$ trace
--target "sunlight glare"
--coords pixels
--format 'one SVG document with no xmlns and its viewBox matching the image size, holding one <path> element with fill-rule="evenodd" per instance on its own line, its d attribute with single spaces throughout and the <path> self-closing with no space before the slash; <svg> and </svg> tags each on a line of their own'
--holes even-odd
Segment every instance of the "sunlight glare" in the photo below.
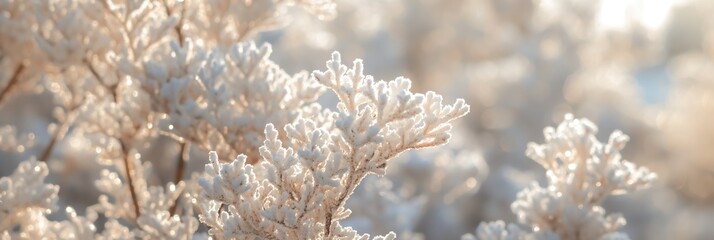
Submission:
<svg viewBox="0 0 714 240">
<path fill-rule="evenodd" d="M 683 2 L 683 0 L 658 0 L 654 1 L 642 0 L 601 0 L 597 20 L 601 28 L 612 30 L 624 30 L 630 22 L 637 23 L 650 30 L 657 30 L 662 28 L 668 18 L 672 8 Z"/>
</svg>

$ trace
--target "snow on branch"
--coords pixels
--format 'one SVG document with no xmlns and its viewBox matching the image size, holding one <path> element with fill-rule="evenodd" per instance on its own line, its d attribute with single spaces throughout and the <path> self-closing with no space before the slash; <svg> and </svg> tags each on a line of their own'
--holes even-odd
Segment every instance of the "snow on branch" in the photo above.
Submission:
<svg viewBox="0 0 714 240">
<path fill-rule="evenodd" d="M 483 223 L 476 229 L 476 235 L 465 235 L 463 239 L 629 239 L 627 235 L 618 231 L 626 222 L 624 217 L 619 213 L 607 214 L 601 204 L 607 196 L 623 194 L 649 187 L 657 176 L 644 167 L 638 167 L 622 158 L 620 152 L 630 138 L 618 130 L 611 134 L 607 143 L 602 143 L 596 138 L 597 126 L 587 119 L 576 119 L 570 113 L 556 128 L 546 127 L 544 131 L 545 144 L 530 143 L 525 154 L 545 168 L 549 186 L 543 187 L 535 183 L 519 193 L 516 200 L 510 207 L 516 215 L 519 223 L 526 226 L 531 230 L 523 230 L 515 224 L 506 225 L 503 221 Z"/>
</svg>

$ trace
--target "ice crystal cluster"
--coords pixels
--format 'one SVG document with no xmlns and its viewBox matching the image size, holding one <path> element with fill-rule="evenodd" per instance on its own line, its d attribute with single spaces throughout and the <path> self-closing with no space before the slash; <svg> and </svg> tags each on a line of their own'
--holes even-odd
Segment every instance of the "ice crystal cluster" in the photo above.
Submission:
<svg viewBox="0 0 714 240">
<path fill-rule="evenodd" d="M 571 115 L 566 115 L 564 121 L 555 128 L 549 127 L 544 129 L 545 144 L 530 143 L 525 154 L 546 169 L 548 186 L 543 187 L 536 183 L 519 193 L 511 208 L 516 215 L 519 223 L 525 225 L 525 229 L 513 224 L 506 225 L 503 221 L 484 223 L 478 226 L 475 235 L 465 235 L 463 239 L 629 239 L 627 235 L 618 231 L 626 222 L 621 213 L 608 214 L 601 205 L 607 196 L 623 194 L 648 187 L 657 176 L 644 167 L 638 167 L 622 158 L 620 152 L 630 138 L 618 130 L 611 134 L 607 143 L 601 143 L 596 137 L 597 127 L 587 119 L 576 119 Z"/>
</svg>

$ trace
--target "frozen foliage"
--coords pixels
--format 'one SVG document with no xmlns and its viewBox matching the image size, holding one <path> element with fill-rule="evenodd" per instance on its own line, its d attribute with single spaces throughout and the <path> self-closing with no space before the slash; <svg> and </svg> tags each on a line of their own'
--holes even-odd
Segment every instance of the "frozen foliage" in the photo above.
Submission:
<svg viewBox="0 0 714 240">
<path fill-rule="evenodd" d="M 37 151 L 30 152 L 40 161 L 24 161 L 13 175 L 2 180 L 3 238 L 156 239 L 216 238 L 223 239 L 369 238 L 338 223 L 351 213 L 343 205 L 361 181 L 369 172 L 384 175 L 388 160 L 407 150 L 443 145 L 449 140 L 452 121 L 465 115 L 469 109 L 462 99 L 445 106 L 440 95 L 411 93 L 411 80 L 376 81 L 362 72 L 363 66 L 360 59 L 350 68 L 342 64 L 338 53 L 334 53 L 326 71 L 288 73 L 270 59 L 272 49 L 269 44 L 256 45 L 250 38 L 258 33 L 281 25 L 289 7 L 296 5 L 323 20 L 333 17 L 335 4 L 327 0 L 165 1 L 2 1 L 2 61 L 4 83 L 0 101 L 38 83 L 43 84 L 54 103 L 51 116 L 56 120 L 47 127 L 48 142 Z M 42 183 L 49 171 L 46 160 L 71 171 L 69 163 L 98 159 L 98 178 L 94 181 L 99 200 L 82 211 L 86 216 L 80 216 L 69 206 L 58 222 L 45 217 L 60 208 L 59 186 Z M 0 145 L 4 151 L 23 152 L 33 144 L 34 134 L 22 138 L 13 125 L 2 128 Z M 186 180 L 183 176 L 191 151 L 210 152 L 210 161 L 203 176 Z M 177 165 L 171 182 L 158 179 L 153 164 L 167 159 Z M 324 108 L 317 100 L 327 88 L 340 98 L 336 111 Z M 149 154 L 166 140 L 180 147 L 176 154 Z M 73 155 L 54 150 L 63 144 L 82 145 L 75 150 L 92 153 Z M 396 234 L 391 233 L 377 239 L 392 239 Z M 239 156 L 233 162 L 219 162 L 234 157 Z"/>
<path fill-rule="evenodd" d="M 44 183 L 45 178 L 48 174 L 48 169 L 46 163 L 30 160 L 22 163 L 11 176 L 0 179 L 0 215 L 3 219 L 0 223 L 0 230 L 4 236 L 13 239 L 64 239 L 68 238 L 79 239 L 132 239 L 136 236 L 146 239 L 169 238 L 191 238 L 198 227 L 198 221 L 191 217 L 191 212 L 182 218 L 175 215 L 172 218 L 168 211 L 169 206 L 178 196 L 177 187 L 172 184 L 167 188 L 171 190 L 165 195 L 160 187 L 152 187 L 148 189 L 145 184 L 137 184 L 143 196 L 147 196 L 142 210 L 145 214 L 137 219 L 135 223 L 142 227 L 138 230 L 132 231 L 118 223 L 114 217 L 131 214 L 129 203 L 122 205 L 113 205 L 109 203 L 106 196 L 101 197 L 97 206 L 88 208 L 88 218 L 78 216 L 73 208 L 67 207 L 65 211 L 69 220 L 63 221 L 51 221 L 46 218 L 47 214 L 57 209 L 57 194 L 59 190 L 58 186 Z M 118 202 L 129 202 L 128 192 L 118 179 L 116 174 L 105 172 L 102 180 L 97 181 L 97 187 L 101 190 L 107 192 Z M 103 233 L 96 233 L 97 229 L 94 224 L 97 218 L 97 210 L 108 217 L 113 217 L 105 224 Z M 179 188 L 183 187 L 182 183 Z"/>
<path fill-rule="evenodd" d="M 625 219 L 621 214 L 607 214 L 600 205 L 607 196 L 623 194 L 648 187 L 657 176 L 644 167 L 638 167 L 622 158 L 620 152 L 630 138 L 619 131 L 612 132 L 607 143 L 603 144 L 596 139 L 597 127 L 587 119 L 574 119 L 572 115 L 566 115 L 564 121 L 556 128 L 548 127 L 544 129 L 545 144 L 530 143 L 526 152 L 528 156 L 545 168 L 548 179 L 548 187 L 542 187 L 536 183 L 519 193 L 517 199 L 511 206 L 512 211 L 517 215 L 518 222 L 528 227 L 526 231 L 514 224 L 506 225 L 501 221 L 483 223 L 476 229 L 476 235 L 465 235 L 464 239 L 629 239 L 617 230 L 626 224 Z"/>
<path fill-rule="evenodd" d="M 32 86 L 37 80 L 36 76 L 45 73 L 52 75 L 78 71 L 90 74 L 109 92 L 116 90 L 122 83 L 122 76 L 111 72 L 117 69 L 118 61 L 125 60 L 137 65 L 154 57 L 155 51 L 162 51 L 167 41 L 174 40 L 182 44 L 187 39 L 194 39 L 203 46 L 227 48 L 235 43 L 248 40 L 257 33 L 281 26 L 285 19 L 287 10 L 295 5 L 323 19 L 334 17 L 335 5 L 331 0 L 249 0 L 231 1 L 227 0 L 197 1 L 170 0 L 160 1 L 131 0 L 73 1 L 60 0 L 44 1 L 27 1 L 9 0 L 0 2 L 0 48 L 3 76 L 0 91 L 0 104 L 11 95 L 18 92 L 19 86 Z"/>
<path fill-rule="evenodd" d="M 33 159 L 21 163 L 12 175 L 0 178 L 0 220 L 0 238 L 5 239 L 59 239 L 66 238 L 87 239 L 92 238 L 95 228 L 92 222 L 77 216 L 73 208 L 67 206 L 66 211 L 69 221 L 56 222 L 48 220 L 46 216 L 53 211 L 57 210 L 57 196 L 60 186 L 44 183 L 49 171 L 46 164 Z"/>
<path fill-rule="evenodd" d="M 191 143 L 205 151 L 217 151 L 222 158 L 245 153 L 249 158 L 249 162 L 255 162 L 258 157 L 257 149 L 262 143 L 264 126 L 268 123 L 281 127 L 302 115 L 309 115 L 317 113 L 313 104 L 323 89 L 309 81 L 306 71 L 291 76 L 269 59 L 271 47 L 266 44 L 258 47 L 253 43 L 235 44 L 226 52 L 215 50 L 209 53 L 189 41 L 182 47 L 176 42 L 171 42 L 171 50 L 143 64 L 133 66 L 126 62 L 122 69 L 142 82 L 142 88 L 152 104 L 152 110 L 163 113 L 158 121 L 159 129 L 180 141 Z"/>
<path fill-rule="evenodd" d="M 0 220 L 0 230 L 6 234 L 18 225 L 21 230 L 36 231 L 41 231 L 41 229 L 35 229 L 34 224 L 36 218 L 41 217 L 53 210 L 57 208 L 56 201 L 56 197 L 59 190 L 59 186 L 43 183 L 49 172 L 47 166 L 43 163 L 39 163 L 35 160 L 31 160 L 21 163 L 12 175 L 0 178 Z"/>
<path fill-rule="evenodd" d="M 177 199 L 182 197 L 182 192 L 185 187 L 185 183 L 181 182 L 177 184 L 168 183 L 165 188 L 158 186 L 148 186 L 145 175 L 151 173 L 152 167 L 148 162 L 141 166 L 139 159 L 134 158 L 131 164 L 136 168 L 141 167 L 142 171 L 134 171 L 131 177 L 134 181 L 134 189 L 130 190 L 128 185 L 124 184 L 117 173 L 106 170 L 102 171 L 101 178 L 94 184 L 103 193 L 98 200 L 97 204 L 88 208 L 90 215 L 102 214 L 113 219 L 135 219 L 135 223 L 140 229 L 132 231 L 136 236 L 145 239 L 182 239 L 191 238 L 199 225 L 197 219 L 193 216 L 193 212 L 187 201 L 183 201 L 183 215 L 174 213 L 171 209 L 174 204 L 178 204 Z M 135 192 L 138 197 L 137 202 L 139 209 L 140 216 L 136 216 L 130 192 Z M 121 225 L 114 226 L 110 220 L 105 227 L 111 229 L 115 227 L 121 229 Z M 110 232 L 107 237 L 112 238 L 117 237 Z"/>
<path fill-rule="evenodd" d="M 206 176 L 199 182 L 205 191 L 203 195 L 208 201 L 201 201 L 201 220 L 211 228 L 208 234 L 223 238 L 250 238 L 254 237 L 288 239 L 323 238 L 368 238 L 370 235 L 358 235 L 353 229 L 342 227 L 338 222 L 351 214 L 350 210 L 344 208 L 344 204 L 363 178 L 370 173 L 383 175 L 389 160 L 406 150 L 424 148 L 444 144 L 449 138 L 450 122 L 468 113 L 468 106 L 460 99 L 453 105 L 443 105 L 441 96 L 431 92 L 424 94 L 410 93 L 410 80 L 401 78 L 386 82 L 375 82 L 371 76 L 363 74 L 361 61 L 357 60 L 351 68 L 341 64 L 339 53 L 334 53 L 332 59 L 327 62 L 328 71 L 314 73 L 319 83 L 333 90 L 340 99 L 336 112 L 326 111 L 317 119 L 299 118 L 284 127 L 288 139 L 284 144 L 279 138 L 279 133 L 272 123 L 265 127 L 265 140 L 260 150 L 262 161 L 256 165 L 246 165 L 247 157 L 241 154 L 232 163 L 220 163 L 215 152 L 210 153 L 210 164 L 206 165 Z M 392 232 L 386 238 L 395 237 Z"/>
<path fill-rule="evenodd" d="M 714 6 L 709 0 L 662 1 L 614 0 L 127 0 L 0 0 L 0 239 L 351 239 L 355 238 L 456 239 L 484 220 L 504 220 L 480 225 L 471 239 L 626 239 L 687 239 L 704 239 L 714 233 L 708 224 L 714 217 L 712 182 L 712 63 L 714 24 L 708 17 Z M 603 199 L 649 186 L 654 175 L 621 159 L 620 152 L 627 138 L 616 132 L 608 143 L 598 143 L 594 126 L 588 120 L 567 118 L 561 127 L 546 131 L 546 144 L 529 146 L 530 162 L 522 153 L 529 139 L 538 138 L 544 126 L 568 111 L 594 120 L 601 129 L 622 129 L 633 137 L 626 151 L 629 160 L 653 169 L 661 179 L 652 188 L 622 197 Z M 325 70 L 309 73 L 336 49 L 345 56 L 365 58 L 345 67 L 336 53 Z M 472 108 L 466 123 L 451 130 L 451 124 L 467 112 L 467 102 Z M 670 7 L 675 13 L 668 24 L 653 25 Z M 450 99 L 464 98 L 448 105 L 431 89 Z M 417 151 L 405 151 L 443 145 L 449 146 Z"/>
</svg>

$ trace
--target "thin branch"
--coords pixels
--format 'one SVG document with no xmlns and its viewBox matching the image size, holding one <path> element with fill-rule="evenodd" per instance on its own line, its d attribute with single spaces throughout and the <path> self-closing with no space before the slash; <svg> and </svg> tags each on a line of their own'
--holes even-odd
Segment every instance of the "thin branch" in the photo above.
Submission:
<svg viewBox="0 0 714 240">
<path fill-rule="evenodd" d="M 84 63 L 92 74 L 102 86 L 103 86 L 112 94 L 115 101 L 115 102 L 119 102 L 119 96 L 117 91 L 118 89 L 118 84 L 110 85 L 107 84 L 104 80 L 99 74 L 95 67 L 92 64 L 86 57 L 83 61 Z"/>
<path fill-rule="evenodd" d="M 181 15 L 177 24 L 174 28 L 175 33 L 176 32 L 179 44 L 182 48 L 184 45 L 184 35 L 182 31 L 182 28 L 185 16 L 186 11 L 186 7 L 185 5 L 187 0 L 186 0 L 181 4 L 185 4 L 182 6 Z M 164 5 L 167 16 L 171 16 L 172 14 L 171 8 L 168 5 L 167 1 L 163 1 L 163 5 Z"/>
<path fill-rule="evenodd" d="M 119 140 L 122 150 L 124 156 L 123 158 L 124 166 L 126 171 L 128 184 L 129 184 L 129 188 L 131 196 L 135 211 L 136 219 L 137 217 L 138 219 L 141 214 L 136 192 L 132 176 L 133 169 L 129 160 L 130 156 L 129 151 L 127 148 L 125 143 L 121 140 Z"/>
<path fill-rule="evenodd" d="M 21 75 L 25 68 L 25 64 L 20 64 L 15 70 L 12 75 L 8 83 L 5 87 L 0 94 L 0 104 L 4 103 L 4 102 L 7 98 L 11 89 L 19 82 L 20 78 Z"/>
<path fill-rule="evenodd" d="M 46 148 L 44 149 L 39 158 L 40 163 L 41 162 L 46 162 L 49 158 L 55 147 L 57 142 L 64 138 L 65 135 L 69 128 L 69 126 L 72 121 L 68 119 L 69 120 L 64 121 L 60 127 L 60 128 L 56 129 Z"/>
<path fill-rule="evenodd" d="M 356 176 L 357 173 L 347 173 L 349 174 L 347 182 L 346 190 L 341 193 L 334 208 L 329 211 L 326 217 L 325 228 L 326 233 L 324 234 L 329 238 L 331 235 L 331 226 L 333 222 L 333 214 L 341 208 L 345 203 L 350 195 L 353 193 L 361 179 L 364 178 L 365 174 L 360 174 L 360 176 Z"/>
<path fill-rule="evenodd" d="M 66 111 L 68 112 L 67 116 L 58 129 L 54 132 L 52 137 L 46 148 L 42 152 L 39 159 L 40 162 L 46 162 L 49 158 L 53 152 L 57 142 L 61 141 L 66 135 L 70 127 L 74 122 L 77 117 L 78 112 L 77 114 L 76 110 L 83 104 L 74 104 Z"/>
<path fill-rule="evenodd" d="M 326 217 L 325 228 L 325 235 L 330 239 L 332 221 L 334 212 L 339 210 L 339 208 L 343 206 L 347 199 L 352 193 L 361 179 L 366 175 L 362 169 L 358 169 L 353 165 L 351 165 L 346 177 L 347 181 L 345 191 L 341 192 L 336 204 L 333 209 L 329 209 Z M 353 150 L 348 159 L 355 159 L 356 150 Z"/>
<path fill-rule="evenodd" d="M 178 184 L 183 178 L 184 173 L 189 152 L 190 146 L 188 142 L 183 142 L 181 143 L 180 144 L 180 148 L 179 155 L 177 159 L 177 166 L 173 183 Z M 169 210 L 171 216 L 175 214 L 180 198 L 177 198 L 173 205 Z"/>
<path fill-rule="evenodd" d="M 175 27 L 175 32 L 176 30 L 179 40 L 180 46 L 183 46 L 185 41 L 183 31 L 182 33 L 182 28 L 185 17 L 186 11 L 186 5 L 188 0 L 185 0 L 183 3 L 181 15 L 179 21 Z"/>
<path fill-rule="evenodd" d="M 183 179 L 184 171 L 185 171 L 186 163 L 188 156 L 190 145 L 188 142 L 184 142 L 180 144 L 180 148 L 179 155 L 177 159 L 177 166 L 175 174 L 175 177 L 173 182 L 176 184 Z"/>
</svg>

